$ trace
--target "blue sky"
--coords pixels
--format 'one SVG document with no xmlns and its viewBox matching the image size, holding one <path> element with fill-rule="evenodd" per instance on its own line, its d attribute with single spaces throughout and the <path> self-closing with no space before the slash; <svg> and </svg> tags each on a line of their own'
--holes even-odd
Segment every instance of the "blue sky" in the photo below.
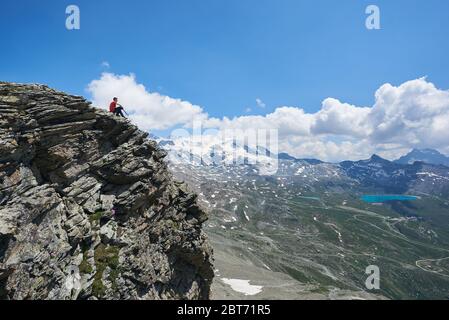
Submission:
<svg viewBox="0 0 449 320">
<path fill-rule="evenodd" d="M 279 106 L 298 106 L 310 113 L 317 112 L 325 98 L 330 97 L 359 106 L 373 106 L 375 91 L 386 82 L 396 85 L 425 76 L 439 88 L 449 89 L 449 0 L 398 0 L 392 1 L 324 0 L 312 1 L 290 0 L 139 0 L 51 1 L 2 1 L 0 13 L 0 32 L 2 49 L 0 53 L 0 80 L 20 82 L 40 82 L 71 93 L 90 96 L 85 87 L 105 71 L 120 75 L 135 73 L 138 83 L 144 84 L 148 90 L 188 101 L 203 108 L 212 117 L 232 117 L 247 114 L 246 108 L 251 108 L 251 114 L 263 115 L 272 112 Z M 65 29 L 65 8 L 70 4 L 79 5 L 81 12 L 81 30 L 69 31 Z M 365 8 L 370 4 L 377 4 L 381 11 L 381 30 L 366 30 L 365 25 Z M 264 101 L 266 108 L 258 108 L 256 102 L 257 97 Z M 110 68 L 101 67 L 102 61 L 108 61 Z"/>
<path fill-rule="evenodd" d="M 445 0 L 371 1 L 344 0 L 340 1 L 258 0 L 220 0 L 102 1 L 19 1 L 2 2 L 0 13 L 0 29 L 3 49 L 0 54 L 0 79 L 10 81 L 47 83 L 60 89 L 79 94 L 86 94 L 85 87 L 103 71 L 100 65 L 102 61 L 109 61 L 112 72 L 119 74 L 135 73 L 139 81 L 151 89 L 201 105 L 213 116 L 232 116 L 242 114 L 248 106 L 260 113 L 268 111 L 256 108 L 255 98 L 262 98 L 269 110 L 281 105 L 301 106 L 308 111 L 318 109 L 323 99 L 330 96 L 359 105 L 372 105 L 374 91 L 385 82 L 397 84 L 426 75 L 440 87 L 449 88 L 449 2 Z M 364 26 L 366 5 L 376 3 L 381 9 L 382 31 L 369 31 Z M 79 5 L 81 12 L 81 31 L 66 31 L 65 26 L 65 7 L 71 3 Z"/>
</svg>

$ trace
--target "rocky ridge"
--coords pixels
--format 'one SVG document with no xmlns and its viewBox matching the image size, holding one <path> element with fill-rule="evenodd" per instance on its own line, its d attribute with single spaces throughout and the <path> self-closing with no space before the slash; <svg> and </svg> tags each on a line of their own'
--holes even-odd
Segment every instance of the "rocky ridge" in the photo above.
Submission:
<svg viewBox="0 0 449 320">
<path fill-rule="evenodd" d="M 118 118 L 93 107 L 84 98 L 61 93 L 42 85 L 23 85 L 0 82 L 0 299 L 208 299 L 213 275 L 212 250 L 201 228 L 208 215 L 197 205 L 197 197 L 182 183 L 174 181 L 164 162 L 165 153 L 141 131 L 126 120 Z"/>
</svg>

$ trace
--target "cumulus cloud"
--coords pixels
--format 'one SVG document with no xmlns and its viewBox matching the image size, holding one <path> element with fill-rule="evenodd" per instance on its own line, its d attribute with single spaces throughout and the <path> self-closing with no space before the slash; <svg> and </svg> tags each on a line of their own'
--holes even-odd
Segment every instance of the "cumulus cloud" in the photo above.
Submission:
<svg viewBox="0 0 449 320">
<path fill-rule="evenodd" d="M 362 138 L 360 137 L 366 137 L 369 133 L 371 129 L 368 122 L 369 112 L 370 114 L 370 108 L 364 107 L 359 107 L 345 103 L 343 103 L 336 99 L 328 98 L 323 101 L 321 110 L 314 115 L 314 121 L 312 127 L 312 134 L 331 134 Z"/>
<path fill-rule="evenodd" d="M 263 116 L 243 116 L 232 119 L 224 118 L 217 124 L 221 129 L 228 128 L 275 128 L 279 130 L 280 144 L 280 149 L 300 157 L 315 157 L 329 161 L 337 161 L 345 159 L 357 159 L 368 157 L 374 153 L 390 159 L 396 158 L 413 148 L 434 148 L 443 151 L 449 150 L 449 91 L 438 89 L 425 78 L 415 79 L 396 86 L 385 84 L 375 92 L 375 103 L 372 107 L 350 105 L 333 98 L 325 98 L 319 111 L 315 113 L 305 113 L 302 108 L 294 107 L 279 107 L 274 112 Z"/>
<path fill-rule="evenodd" d="M 324 99 L 320 110 L 314 113 L 308 113 L 299 107 L 285 106 L 276 108 L 273 112 L 265 115 L 247 115 L 230 118 L 225 117 L 221 119 L 209 118 L 202 108 L 187 102 L 147 91 L 143 85 L 137 83 L 134 75 L 121 76 L 105 73 L 99 79 L 91 82 L 88 88 L 96 105 L 106 107 L 113 96 L 119 96 L 132 115 L 131 119 L 144 130 L 165 129 L 173 128 L 180 125 L 189 126 L 193 120 L 201 120 L 204 128 L 215 128 L 219 130 L 232 129 L 277 129 L 279 133 L 279 150 L 300 157 L 311 157 L 329 161 L 366 158 L 375 153 L 390 159 L 396 158 L 413 148 L 436 148 L 443 152 L 449 152 L 449 91 L 439 89 L 425 78 L 409 81 L 397 86 L 386 84 L 380 87 L 375 94 L 375 102 L 373 106 L 357 106 L 331 98 Z M 257 104 L 262 105 L 262 101 L 258 99 Z"/>
<path fill-rule="evenodd" d="M 257 98 L 256 101 L 257 106 L 261 108 L 265 108 L 266 106 L 266 104 L 259 98 Z"/>
<path fill-rule="evenodd" d="M 202 108 L 189 102 L 162 95 L 156 92 L 149 92 L 143 85 L 136 82 L 136 78 L 134 74 L 126 75 L 117 75 L 110 73 L 103 73 L 100 78 L 91 82 L 88 86 L 87 90 L 91 93 L 94 104 L 101 108 L 107 109 L 113 97 L 119 97 L 119 101 L 130 115 L 130 119 L 143 130 L 163 130 L 172 128 L 181 125 L 188 125 L 192 123 L 193 119 L 204 120 L 208 118 L 208 115 L 204 113 Z"/>
<path fill-rule="evenodd" d="M 412 147 L 429 147 L 440 148 L 448 146 L 449 132 L 449 91 L 437 89 L 434 84 L 429 82 L 424 78 L 419 79 L 407 82 L 398 87 L 387 84 L 384 85 L 375 93 L 376 101 L 369 115 L 369 119 L 373 128 L 369 138 L 374 142 L 388 142 L 405 144 Z"/>
<path fill-rule="evenodd" d="M 248 129 L 279 129 L 279 134 L 285 137 L 299 135 L 310 135 L 310 128 L 313 119 L 313 115 L 305 113 L 303 109 L 292 107 L 279 107 L 272 113 L 263 116 L 259 115 L 240 116 L 232 119 L 225 117 L 219 120 L 215 119 L 208 120 L 204 123 L 206 127 L 222 129 L 239 129 L 243 130 Z"/>
</svg>

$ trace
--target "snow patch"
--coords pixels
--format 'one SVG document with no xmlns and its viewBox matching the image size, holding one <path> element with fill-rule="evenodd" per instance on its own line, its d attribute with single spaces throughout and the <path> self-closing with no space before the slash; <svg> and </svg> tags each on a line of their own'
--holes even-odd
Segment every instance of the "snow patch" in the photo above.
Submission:
<svg viewBox="0 0 449 320">
<path fill-rule="evenodd" d="M 249 296 L 256 295 L 262 292 L 263 286 L 259 286 L 253 285 L 250 284 L 250 280 L 231 279 L 225 278 L 220 279 L 226 284 L 230 286 L 234 291 L 245 294 L 245 296 Z"/>
</svg>

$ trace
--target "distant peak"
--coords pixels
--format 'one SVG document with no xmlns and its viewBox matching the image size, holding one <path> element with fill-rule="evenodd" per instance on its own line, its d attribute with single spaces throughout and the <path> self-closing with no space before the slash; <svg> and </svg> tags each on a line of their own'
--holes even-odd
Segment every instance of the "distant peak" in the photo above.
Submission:
<svg viewBox="0 0 449 320">
<path fill-rule="evenodd" d="M 375 161 L 385 161 L 385 159 L 384 159 L 378 155 L 377 154 L 373 154 L 370 159 L 370 160 Z"/>
<path fill-rule="evenodd" d="M 421 162 L 429 164 L 440 165 L 444 165 L 449 166 L 449 158 L 437 150 L 429 148 L 421 149 L 415 148 L 407 154 L 395 161 L 396 163 L 407 164 L 412 164 L 416 162 Z"/>
<path fill-rule="evenodd" d="M 439 154 L 437 155 L 441 154 L 440 152 L 434 149 L 432 149 L 426 148 L 428 149 L 413 149 L 413 151 L 411 152 L 416 153 L 433 154 Z"/>
<path fill-rule="evenodd" d="M 278 156 L 279 159 L 284 160 L 292 160 L 294 161 L 298 160 L 298 159 L 292 156 L 287 153 L 279 153 Z"/>
</svg>

